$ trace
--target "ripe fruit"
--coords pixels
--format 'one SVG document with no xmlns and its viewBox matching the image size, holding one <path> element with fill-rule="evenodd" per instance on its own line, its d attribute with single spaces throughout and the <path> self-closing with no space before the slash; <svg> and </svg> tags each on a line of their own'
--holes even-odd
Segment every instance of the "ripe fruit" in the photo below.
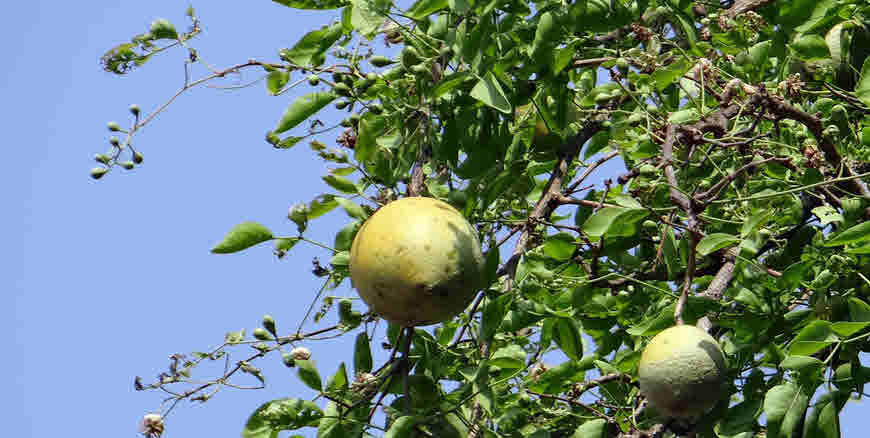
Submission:
<svg viewBox="0 0 870 438">
<path fill-rule="evenodd" d="M 725 361 L 723 353 L 715 339 L 699 328 L 689 325 L 681 325 L 666 329 L 654 337 L 644 350 L 639 365 L 638 375 L 641 391 L 656 410 L 669 417 L 680 418 L 689 418 L 698 416 L 709 410 L 721 398 L 725 372 Z"/>
<path fill-rule="evenodd" d="M 484 266 L 484 262 L 476 232 L 461 214 L 455 208 L 440 200 L 422 197 L 409 197 L 392 202 L 375 212 L 361 227 L 352 244 L 350 258 L 350 270 L 352 282 L 362 298 L 374 311 L 389 321 L 402 326 L 415 326 L 435 324 L 449 319 L 464 310 L 477 292 Z"/>
</svg>

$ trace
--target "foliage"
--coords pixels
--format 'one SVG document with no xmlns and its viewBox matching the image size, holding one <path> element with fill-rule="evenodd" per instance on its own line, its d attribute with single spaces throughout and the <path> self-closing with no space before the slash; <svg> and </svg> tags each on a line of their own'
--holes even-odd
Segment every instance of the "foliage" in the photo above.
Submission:
<svg viewBox="0 0 870 438">
<path fill-rule="evenodd" d="M 682 0 L 538 0 L 419 0 L 403 10 L 388 0 L 275 1 L 291 8 L 333 10 L 337 22 L 309 33 L 272 63 L 249 61 L 187 83 L 182 91 L 244 68 L 264 68 L 271 95 L 308 83 L 314 90 L 292 103 L 265 139 L 276 148 L 292 148 L 307 138 L 315 155 L 337 166 L 322 178 L 333 190 L 289 210 L 298 234 L 281 237 L 253 222 L 237 226 L 213 252 L 233 252 L 270 240 L 280 258 L 300 242 L 321 245 L 333 258 L 313 271 L 325 281 L 315 300 L 347 281 L 350 244 L 362 221 L 385 202 L 408 194 L 435 197 L 452 203 L 475 225 L 487 256 L 486 285 L 468 311 L 432 330 L 389 326 L 384 339 L 378 319 L 342 299 L 339 325 L 280 335 L 271 316 L 251 341 L 243 331 L 228 334 L 225 343 L 211 352 L 174 357 L 169 371 L 141 390 L 189 384 L 192 389 L 171 400 L 206 400 L 238 370 L 266 381 L 251 363 L 276 351 L 326 403 L 289 399 L 269 401 L 251 415 L 244 437 L 278 437 L 278 431 L 317 428 L 317 436 L 634 437 L 693 432 L 702 437 L 755 437 L 840 436 L 838 413 L 851 398 L 862 398 L 870 373 L 858 356 L 870 350 L 870 278 L 870 193 L 865 182 L 870 169 L 870 6 L 862 0 L 693 2 Z M 636 382 L 638 358 L 649 339 L 663 329 L 681 323 L 703 326 L 723 346 L 731 381 L 712 412 L 693 424 L 670 422 L 644 404 Z M 324 382 L 314 361 L 287 347 L 330 332 L 356 332 L 351 375 L 344 364 Z M 197 61 L 188 41 L 166 21 L 158 21 L 147 38 L 112 50 L 106 68 L 120 74 L 150 56 L 152 38 L 175 39 Z M 219 360 L 237 344 L 252 344 L 256 353 L 208 384 L 192 386 L 189 372 L 204 360 Z M 307 223 L 340 206 L 350 217 L 331 246 L 307 239 Z M 98 157 L 97 179 L 116 166 L 133 168 L 119 159 L 132 138 L 163 106 L 124 130 L 126 140 L 112 139 L 113 152 Z M 608 160 L 622 160 L 626 173 L 592 183 L 590 177 Z M 339 126 L 326 127 L 314 117 L 331 104 L 348 115 Z M 373 363 L 371 344 L 386 343 L 393 351 L 386 363 Z M 339 127 L 337 150 L 316 139 Z M 331 308 L 334 298 L 325 297 L 315 323 Z M 387 423 L 372 422 L 379 406 Z"/>
</svg>

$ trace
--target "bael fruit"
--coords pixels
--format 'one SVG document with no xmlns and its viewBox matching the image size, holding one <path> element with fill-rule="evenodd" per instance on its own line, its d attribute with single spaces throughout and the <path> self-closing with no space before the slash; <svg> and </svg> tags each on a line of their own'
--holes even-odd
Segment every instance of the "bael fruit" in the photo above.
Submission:
<svg viewBox="0 0 870 438">
<path fill-rule="evenodd" d="M 722 351 L 716 340 L 703 330 L 691 325 L 679 325 L 664 330 L 653 338 L 644 350 L 639 364 L 638 375 L 641 391 L 656 410 L 669 417 L 678 418 L 693 418 L 705 413 L 721 398 L 725 372 L 725 359 Z"/>
<path fill-rule="evenodd" d="M 408 197 L 390 203 L 378 210 L 362 225 L 352 244 L 350 256 L 350 272 L 353 285 L 372 310 L 392 323 L 405 327 L 435 324 L 450 319 L 465 309 L 477 292 L 484 266 L 484 261 L 476 231 L 456 209 L 441 200 L 422 197 Z"/>
</svg>

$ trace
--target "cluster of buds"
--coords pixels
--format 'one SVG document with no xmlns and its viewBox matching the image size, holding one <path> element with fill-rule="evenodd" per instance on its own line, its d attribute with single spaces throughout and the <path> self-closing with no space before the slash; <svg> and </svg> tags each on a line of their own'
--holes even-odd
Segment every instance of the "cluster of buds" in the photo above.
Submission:
<svg viewBox="0 0 870 438">
<path fill-rule="evenodd" d="M 370 395 L 377 391 L 378 384 L 377 377 L 371 373 L 359 372 L 355 377 L 351 385 L 351 390 L 355 393 L 365 397 Z"/>
<path fill-rule="evenodd" d="M 164 425 L 162 415 L 155 413 L 148 413 L 143 418 L 139 430 L 147 438 L 159 438 L 164 431 Z"/>
<path fill-rule="evenodd" d="M 796 73 L 787 77 L 786 80 L 780 82 L 777 88 L 780 93 L 788 97 L 799 97 L 802 89 L 805 83 L 801 81 L 800 74 Z"/>
</svg>

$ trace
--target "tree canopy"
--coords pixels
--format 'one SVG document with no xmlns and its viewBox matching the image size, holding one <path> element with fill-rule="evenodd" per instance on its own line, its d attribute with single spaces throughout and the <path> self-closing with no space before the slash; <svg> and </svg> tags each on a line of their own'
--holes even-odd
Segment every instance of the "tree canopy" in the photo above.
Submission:
<svg viewBox="0 0 870 438">
<path fill-rule="evenodd" d="M 243 70 L 263 70 L 268 91 L 277 97 L 297 86 L 312 90 L 292 103 L 265 136 L 267 148 L 287 149 L 308 144 L 313 154 L 334 166 L 321 179 L 333 189 L 291 207 L 284 236 L 252 221 L 236 225 L 212 251 L 227 254 L 271 241 L 279 258 L 303 243 L 321 246 L 328 262 L 314 264 L 324 288 L 310 297 L 316 310 L 303 331 L 285 332 L 268 315 L 257 330 L 228 333 L 224 344 L 211 351 L 172 356 L 169 370 L 152 381 L 136 378 L 137 390 L 172 390 L 167 409 L 184 400 L 205 402 L 236 375 L 248 374 L 265 381 L 256 361 L 281 360 L 318 394 L 313 400 L 290 398 L 268 401 L 250 415 L 242 437 L 275 438 L 286 430 L 326 438 L 385 437 L 685 437 L 840 437 L 839 412 L 850 399 L 862 399 L 870 373 L 859 355 L 870 350 L 870 189 L 870 6 L 864 0 L 724 1 L 646 0 L 419 0 L 403 7 L 388 0 L 273 0 L 289 8 L 323 10 L 336 20 L 311 32 L 268 62 L 250 60 L 191 79 L 165 104 L 146 114 L 133 106 L 130 127 L 110 124 L 112 151 L 97 156 L 96 180 L 117 169 L 135 169 L 144 159 L 134 135 L 186 90 Z M 438 198 L 457 208 L 478 233 L 485 259 L 479 295 L 459 316 L 433 327 L 400 327 L 377 317 L 355 296 L 339 299 L 323 293 L 349 283 L 350 247 L 363 222 L 385 204 L 408 195 Z M 708 332 L 724 350 L 727 381 L 713 409 L 698 418 L 673 420 L 649 405 L 638 384 L 638 364 L 649 339 L 673 325 L 694 325 Z M 186 69 L 200 64 L 194 44 L 202 29 L 192 7 L 184 33 L 166 20 L 155 20 L 147 31 L 108 51 L 101 61 L 106 71 L 124 75 L 169 50 L 186 51 Z M 343 335 L 349 355 L 333 375 L 323 377 L 304 346 L 332 333 Z M 305 236 L 309 223 L 337 208 L 349 217 L 332 242 L 316 242 Z M 215 378 L 197 376 L 198 366 L 252 346 L 254 352 Z M 142 431 L 154 437 L 163 432 L 162 418 L 151 416 Z M 341 124 L 329 127 L 317 118 L 328 111 L 342 112 Z M 602 176 L 601 166 L 609 161 L 625 164 L 616 177 Z M 318 323 L 327 312 L 338 312 L 340 324 L 328 326 Z M 383 347 L 391 354 L 381 362 L 371 350 Z"/>
</svg>

